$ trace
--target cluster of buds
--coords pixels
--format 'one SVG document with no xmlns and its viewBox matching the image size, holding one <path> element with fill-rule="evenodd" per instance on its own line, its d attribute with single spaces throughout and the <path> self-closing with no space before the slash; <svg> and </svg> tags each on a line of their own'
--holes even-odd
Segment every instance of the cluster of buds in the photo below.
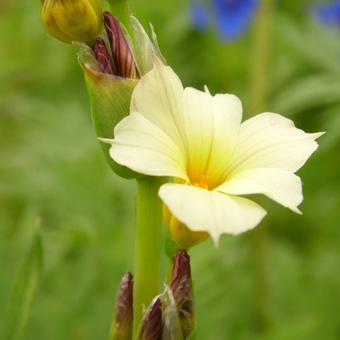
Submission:
<svg viewBox="0 0 340 340">
<path fill-rule="evenodd" d="M 102 5 L 103 0 L 42 0 L 42 19 L 48 32 L 57 39 L 67 42 L 75 42 L 80 46 L 79 61 L 83 69 L 90 100 L 92 118 L 98 138 L 112 138 L 114 126 L 129 114 L 130 103 L 133 90 L 137 83 L 140 76 L 151 70 L 156 60 L 164 61 L 158 47 L 154 32 L 152 42 L 142 26 L 136 18 L 130 16 L 131 28 L 132 32 L 127 32 L 110 12 L 103 12 Z M 109 145 L 101 143 L 107 161 L 113 170 L 120 176 L 126 178 L 134 178 L 139 177 L 136 173 L 114 162 L 109 155 Z M 136 38 L 131 39 L 129 33 Z"/>
<path fill-rule="evenodd" d="M 194 316 L 192 282 L 190 263 L 190 259 L 188 255 L 185 251 L 181 251 L 175 256 L 173 267 L 171 283 L 160 296 L 155 297 L 146 311 L 139 329 L 138 340 L 164 340 L 168 339 L 185 340 L 190 339 L 193 335 L 195 327 Z M 130 340 L 132 335 L 133 293 L 133 278 L 131 274 L 127 273 L 123 277 L 118 293 L 115 316 L 111 328 L 111 340 Z"/>
<path fill-rule="evenodd" d="M 130 47 L 117 18 L 113 17 L 110 12 L 102 13 L 102 0 L 74 0 L 70 1 L 54 0 L 42 0 L 42 18 L 48 32 L 56 38 L 65 42 L 84 42 L 92 46 L 100 71 L 104 73 L 114 75 L 125 78 L 137 78 L 138 74 Z M 105 27 L 109 48 L 101 36 L 104 25 Z"/>
<path fill-rule="evenodd" d="M 160 296 L 156 297 L 151 304 L 146 313 L 142 325 L 139 340 L 163 340 L 167 339 L 186 340 L 192 338 L 195 329 L 193 299 L 192 281 L 190 263 L 190 259 L 186 251 L 180 251 L 175 257 L 173 267 L 171 283 Z"/>
<path fill-rule="evenodd" d="M 117 18 L 113 17 L 111 13 L 105 11 L 103 18 L 105 32 L 90 45 L 81 44 L 81 50 L 79 54 L 79 61 L 83 69 L 90 100 L 92 118 L 96 129 L 97 136 L 101 138 L 112 138 L 113 133 L 113 129 L 123 118 L 129 114 L 130 103 L 133 90 L 138 81 L 138 75 L 136 59 L 132 52 L 132 47 L 127 38 Z M 106 157 L 107 161 L 111 167 L 119 176 L 127 178 L 136 177 L 136 174 L 130 170 L 114 162 L 109 155 L 109 144 L 100 143 Z"/>
</svg>

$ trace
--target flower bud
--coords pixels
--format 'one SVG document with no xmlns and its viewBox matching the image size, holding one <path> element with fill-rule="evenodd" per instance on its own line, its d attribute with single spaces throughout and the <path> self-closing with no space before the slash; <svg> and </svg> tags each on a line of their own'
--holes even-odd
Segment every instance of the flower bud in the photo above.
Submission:
<svg viewBox="0 0 340 340">
<path fill-rule="evenodd" d="M 104 22 L 106 30 L 110 44 L 115 67 L 116 67 L 116 75 L 120 77 L 133 79 L 138 78 L 135 62 L 133 55 L 127 40 L 122 30 L 119 22 L 117 18 L 113 17 L 110 12 L 104 12 Z"/>
<path fill-rule="evenodd" d="M 106 73 L 104 74 L 109 74 L 113 75 L 114 74 L 113 67 L 113 63 L 112 65 L 110 54 L 103 39 L 101 38 L 97 38 L 95 43 L 92 48 L 99 67 L 101 72 Z"/>
<path fill-rule="evenodd" d="M 132 93 L 138 81 L 139 77 L 152 69 L 153 64 L 156 59 L 163 60 L 156 44 L 155 33 L 152 43 L 141 25 L 136 18 L 131 17 L 134 33 L 136 37 L 134 45 L 131 40 L 118 21 L 109 12 L 105 12 L 104 15 L 105 26 L 107 37 L 97 38 L 92 47 L 82 43 L 79 57 L 79 61 L 84 71 L 85 78 L 91 105 L 91 112 L 97 135 L 101 140 L 108 140 L 113 138 L 113 131 L 115 126 L 126 116 L 130 113 L 130 104 Z M 108 163 L 116 174 L 125 178 L 134 178 L 142 176 L 129 169 L 114 162 L 109 155 L 110 144 L 101 143 L 102 148 Z"/>
<path fill-rule="evenodd" d="M 186 251 L 180 251 L 174 258 L 174 262 L 170 286 L 166 286 L 164 292 L 159 296 L 154 299 L 145 315 L 141 328 L 139 340 L 168 340 L 172 339 L 179 340 L 187 340 L 193 338 L 195 327 L 195 323 L 193 303 L 192 280 L 191 276 L 190 259 Z"/>
<path fill-rule="evenodd" d="M 186 339 L 193 334 L 195 326 L 195 322 L 193 302 L 192 280 L 191 273 L 190 262 L 190 258 L 186 251 L 181 251 L 175 256 L 174 262 L 171 285 L 170 286 L 176 305 L 180 324 L 183 332 L 184 339 Z"/>
<path fill-rule="evenodd" d="M 110 54 L 103 40 L 97 39 L 95 45 L 91 48 L 86 45 L 83 45 L 79 56 L 79 60 L 83 69 L 90 101 L 92 118 L 95 128 L 97 136 L 101 138 L 112 138 L 115 125 L 129 113 L 131 96 L 134 88 L 137 83 L 137 79 L 126 79 L 112 75 L 111 71 L 115 73 L 112 63 Z M 124 178 L 130 178 L 137 177 L 135 173 L 129 169 L 114 162 L 109 155 L 110 144 L 100 143 L 107 161 L 115 173 Z"/>
<path fill-rule="evenodd" d="M 116 304 L 115 315 L 114 319 L 111 326 L 111 333 L 110 340 L 130 340 L 132 335 L 133 311 L 133 277 L 131 273 L 126 273 L 123 277 L 119 287 Z"/>
<path fill-rule="evenodd" d="M 87 42 L 93 40 L 101 33 L 102 27 L 102 0 L 43 0 L 42 5 L 42 19 L 48 32 L 53 36 L 58 39 L 65 42 Z"/>
<path fill-rule="evenodd" d="M 142 325 L 141 331 L 139 336 L 139 340 L 161 340 L 162 338 L 164 324 L 163 326 L 162 309 L 162 303 L 160 297 L 156 297 L 152 302 L 150 306 L 145 315 Z"/>
</svg>

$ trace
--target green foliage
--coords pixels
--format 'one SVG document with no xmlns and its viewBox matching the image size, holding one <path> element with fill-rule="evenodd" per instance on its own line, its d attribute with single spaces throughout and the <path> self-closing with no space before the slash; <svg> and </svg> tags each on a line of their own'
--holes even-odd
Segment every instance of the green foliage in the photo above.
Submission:
<svg viewBox="0 0 340 340">
<path fill-rule="evenodd" d="M 116 177 L 107 165 L 99 147 L 91 121 L 88 100 L 81 70 L 76 60 L 77 48 L 52 39 L 44 32 L 39 15 L 39 1 L 1 1 L 0 8 L 0 261 L 0 332 L 4 331 L 15 279 L 33 236 L 36 218 L 41 221 L 41 234 L 44 241 L 44 271 L 23 339 L 74 340 L 107 339 L 117 286 L 123 273 L 132 269 L 133 250 L 134 183 Z M 303 179 L 305 201 L 302 206 L 303 216 L 298 216 L 266 199 L 261 202 L 269 212 L 266 222 L 267 233 L 263 263 L 267 285 L 258 285 L 256 268 L 257 254 L 252 246 L 252 233 L 237 237 L 225 236 L 217 251 L 209 241 L 192 250 L 195 302 L 198 319 L 196 340 L 265 340 L 338 339 L 340 334 L 338 307 L 340 299 L 339 249 L 340 193 L 339 161 L 340 132 L 340 33 L 320 27 L 308 19 L 308 12 L 289 0 L 278 8 L 273 22 L 268 109 L 294 118 L 298 127 L 308 131 L 328 131 L 320 140 L 320 149 L 300 173 Z M 131 9 L 146 27 L 152 22 L 157 33 L 162 52 L 186 84 L 202 88 L 206 83 L 212 92 L 229 92 L 238 94 L 248 108 L 249 78 L 252 53 L 252 30 L 240 40 L 230 43 L 220 41 L 213 31 L 201 34 L 192 29 L 189 19 L 189 4 L 182 1 L 131 0 Z M 268 325 L 265 329 L 259 321 L 259 311 L 264 309 L 268 317 Z M 168 262 L 164 257 L 163 272 L 167 271 Z"/>
<path fill-rule="evenodd" d="M 4 339 L 13 340 L 21 338 L 25 327 L 28 321 L 33 301 L 38 289 L 42 273 L 42 247 L 40 235 L 37 233 L 32 246 L 27 256 L 19 274 L 16 279 L 10 303 L 9 313 L 5 324 Z"/>
</svg>

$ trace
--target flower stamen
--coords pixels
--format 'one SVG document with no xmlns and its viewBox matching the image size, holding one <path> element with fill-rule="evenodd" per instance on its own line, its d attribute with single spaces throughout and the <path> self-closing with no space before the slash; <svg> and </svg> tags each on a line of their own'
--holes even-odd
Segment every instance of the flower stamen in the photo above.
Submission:
<svg viewBox="0 0 340 340">
<path fill-rule="evenodd" d="M 209 190 L 208 176 L 206 174 L 202 174 L 200 180 L 198 182 L 194 182 L 193 185 L 204 189 Z"/>
</svg>

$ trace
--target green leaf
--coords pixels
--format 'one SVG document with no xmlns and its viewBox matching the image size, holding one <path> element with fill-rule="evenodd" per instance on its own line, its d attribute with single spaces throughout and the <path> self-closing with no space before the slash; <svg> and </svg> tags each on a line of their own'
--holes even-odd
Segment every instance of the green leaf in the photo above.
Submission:
<svg viewBox="0 0 340 340">
<path fill-rule="evenodd" d="M 4 340 L 16 340 L 21 338 L 30 316 L 31 309 L 34 298 L 37 292 L 39 283 L 42 275 L 42 246 L 40 234 L 37 232 L 30 250 L 29 251 L 22 267 L 17 277 L 12 294 L 7 320 L 5 325 Z"/>
</svg>

